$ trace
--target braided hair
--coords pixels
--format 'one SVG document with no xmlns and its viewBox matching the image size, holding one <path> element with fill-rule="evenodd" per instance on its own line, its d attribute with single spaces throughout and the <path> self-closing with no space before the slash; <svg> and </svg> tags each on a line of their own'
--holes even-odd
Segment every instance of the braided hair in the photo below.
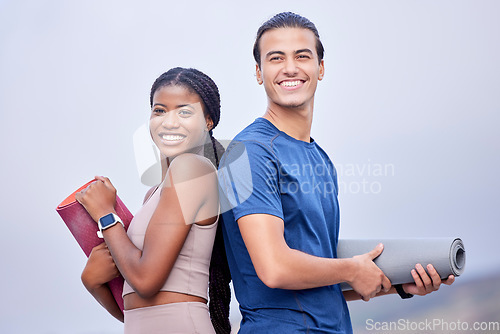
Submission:
<svg viewBox="0 0 500 334">
<path fill-rule="evenodd" d="M 213 129 L 219 123 L 220 117 L 220 96 L 217 85 L 210 77 L 198 70 L 191 68 L 186 68 L 176 67 L 164 73 L 156 79 L 152 86 L 150 96 L 150 103 L 152 107 L 154 93 L 161 87 L 173 85 L 181 86 L 198 95 L 203 102 L 203 108 L 205 116 L 209 116 L 214 124 L 209 131 L 211 142 L 204 145 L 204 155 L 218 168 L 220 158 L 224 152 L 224 148 L 213 136 Z M 231 280 L 222 234 L 222 216 L 219 216 L 219 221 L 214 242 L 209 272 L 209 305 L 210 317 L 214 328 L 217 334 L 229 334 L 231 330 L 229 318 L 229 307 L 231 295 L 229 284 Z"/>
</svg>

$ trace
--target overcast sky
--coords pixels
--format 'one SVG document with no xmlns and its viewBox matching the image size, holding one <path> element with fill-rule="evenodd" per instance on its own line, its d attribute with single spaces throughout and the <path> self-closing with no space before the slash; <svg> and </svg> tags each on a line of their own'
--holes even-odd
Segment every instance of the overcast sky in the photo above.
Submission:
<svg viewBox="0 0 500 334">
<path fill-rule="evenodd" d="M 1 170 L 4 180 L 0 190 L 1 206 L 0 258 L 2 295 L 0 326 L 1 333 L 120 333 L 123 327 L 101 309 L 79 281 L 86 258 L 55 211 L 55 206 L 71 192 L 96 174 L 109 176 L 133 214 L 139 208 L 147 187 L 141 184 L 134 159 L 132 135 L 149 117 L 149 89 L 157 76 L 174 66 L 196 67 L 211 76 L 220 88 L 222 99 L 222 120 L 213 133 L 220 139 L 229 139 L 264 112 L 266 104 L 264 89 L 256 84 L 251 50 L 258 26 L 275 13 L 290 9 L 315 21 L 325 48 L 325 79 L 318 85 L 312 136 L 326 150 L 339 171 L 341 214 L 341 237 L 462 237 L 467 251 L 467 267 L 459 282 L 486 274 L 500 265 L 495 246 L 500 233 L 499 214 L 500 161 L 499 150 L 500 92 L 499 1 L 290 1 L 284 2 L 252 1 L 245 4 L 223 1 L 14 1 L 1 0 L 0 5 L 0 114 Z"/>
</svg>

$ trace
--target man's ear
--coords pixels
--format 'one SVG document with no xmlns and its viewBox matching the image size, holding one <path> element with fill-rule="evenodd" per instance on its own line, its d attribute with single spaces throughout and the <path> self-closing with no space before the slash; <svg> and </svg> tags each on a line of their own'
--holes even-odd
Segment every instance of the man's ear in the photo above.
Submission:
<svg viewBox="0 0 500 334">
<path fill-rule="evenodd" d="M 256 66 L 256 78 L 259 85 L 262 85 L 263 82 L 260 67 L 257 63 Z"/>
<path fill-rule="evenodd" d="M 324 60 L 321 60 L 319 66 L 320 66 L 319 77 L 318 75 L 318 80 L 322 80 L 324 76 L 324 70 L 325 72 L 324 65 Z"/>
</svg>

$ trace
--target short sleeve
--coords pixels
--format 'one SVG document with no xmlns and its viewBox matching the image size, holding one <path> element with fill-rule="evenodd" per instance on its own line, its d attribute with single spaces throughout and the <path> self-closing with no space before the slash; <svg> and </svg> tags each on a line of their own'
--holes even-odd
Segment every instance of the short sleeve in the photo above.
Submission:
<svg viewBox="0 0 500 334">
<path fill-rule="evenodd" d="M 258 141 L 233 141 L 229 146 L 221 160 L 219 168 L 219 183 L 221 206 L 223 213 L 232 209 L 235 221 L 248 214 L 268 214 L 276 216 L 283 219 L 283 215 L 279 184 L 279 162 L 270 147 Z"/>
</svg>

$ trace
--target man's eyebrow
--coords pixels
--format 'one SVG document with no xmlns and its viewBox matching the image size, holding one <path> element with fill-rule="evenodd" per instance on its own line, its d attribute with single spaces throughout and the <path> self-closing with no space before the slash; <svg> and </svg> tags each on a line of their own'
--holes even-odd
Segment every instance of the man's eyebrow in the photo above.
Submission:
<svg viewBox="0 0 500 334">
<path fill-rule="evenodd" d="M 266 54 L 266 58 L 274 54 L 284 55 L 286 54 L 282 51 L 270 51 Z"/>
<path fill-rule="evenodd" d="M 306 48 L 304 49 L 300 49 L 295 51 L 295 54 L 304 53 L 302 52 L 308 53 L 312 55 L 313 53 L 310 49 Z"/>
<path fill-rule="evenodd" d="M 294 51 L 294 54 L 307 53 L 312 55 L 313 53 L 311 49 L 305 48 L 306 49 L 301 49 Z M 270 51 L 266 54 L 266 58 L 270 57 L 272 55 L 276 54 L 281 55 L 285 55 L 285 52 L 275 50 L 277 51 Z"/>
</svg>

